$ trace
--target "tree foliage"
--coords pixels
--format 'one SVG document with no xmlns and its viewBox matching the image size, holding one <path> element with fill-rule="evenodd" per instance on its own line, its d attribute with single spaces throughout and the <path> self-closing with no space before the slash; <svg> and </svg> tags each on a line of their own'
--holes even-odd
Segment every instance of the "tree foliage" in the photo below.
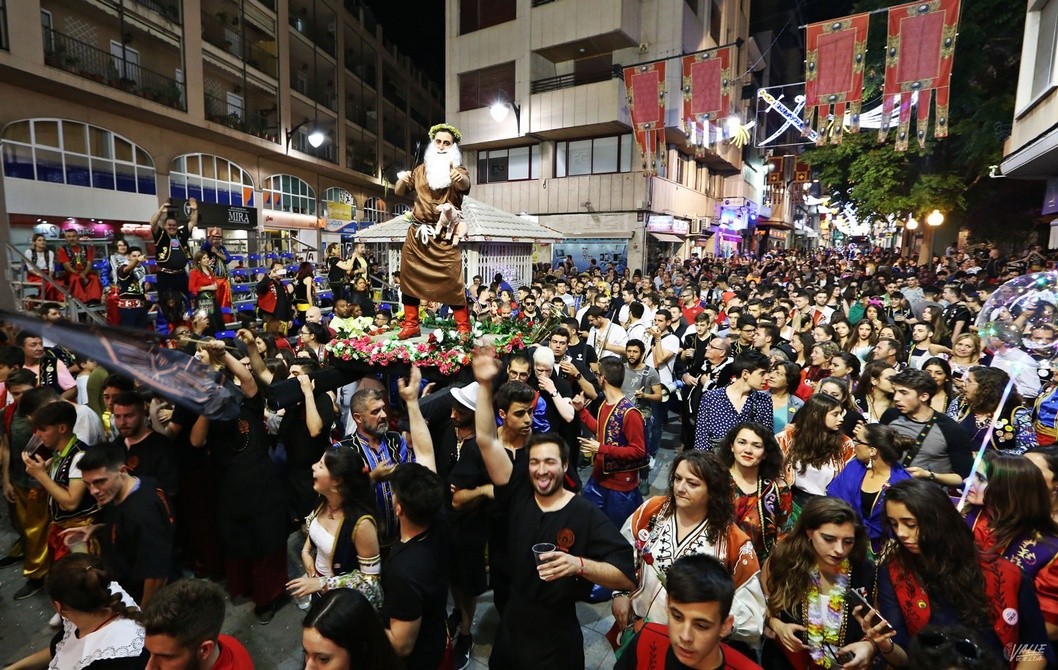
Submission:
<svg viewBox="0 0 1058 670">
<path fill-rule="evenodd" d="M 931 124 L 925 149 L 915 142 L 913 119 L 910 148 L 905 152 L 895 152 L 892 129 L 885 143 L 878 143 L 876 129 L 864 129 L 858 134 L 846 134 L 842 144 L 808 148 L 803 158 L 812 166 L 826 193 L 836 194 L 836 200 L 854 204 L 862 215 L 906 217 L 910 212 L 921 218 L 925 213 L 939 208 L 951 224 L 969 229 L 974 239 L 1010 243 L 1030 232 L 1038 216 L 1043 196 L 1043 183 L 989 178 L 989 167 L 1000 163 L 1013 118 L 1025 13 L 1025 4 L 999 0 L 963 0 L 951 84 L 949 137 L 935 140 Z M 887 13 L 872 15 L 864 95 L 864 111 L 880 105 L 884 74 L 884 53 Z M 853 11 L 866 11 L 895 4 L 881 0 L 862 0 Z"/>
</svg>

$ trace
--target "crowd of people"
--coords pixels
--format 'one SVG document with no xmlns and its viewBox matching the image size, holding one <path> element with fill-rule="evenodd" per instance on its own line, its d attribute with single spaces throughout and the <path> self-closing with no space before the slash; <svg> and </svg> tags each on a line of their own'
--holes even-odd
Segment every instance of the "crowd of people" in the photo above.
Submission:
<svg viewBox="0 0 1058 670">
<path fill-rule="evenodd" d="M 58 630 L 52 645 L 11 667 L 129 667 L 244 668 L 253 666 L 240 642 L 220 633 L 224 596 L 252 599 L 261 626 L 289 603 L 307 609 L 301 643 L 307 668 L 465 668 L 472 655 L 479 597 L 489 590 L 500 617 L 489 665 L 494 668 L 584 668 L 585 658 L 577 602 L 610 603 L 618 668 L 863 668 L 874 667 L 1043 668 L 1056 661 L 1050 640 L 1058 639 L 1058 396 L 1051 372 L 1058 297 L 989 308 L 995 324 L 978 329 L 978 316 L 998 286 L 1046 261 L 1037 250 L 1015 260 L 952 251 L 922 267 L 886 252 L 781 251 L 761 256 L 657 258 L 645 272 L 593 261 L 579 269 L 570 258 L 542 267 L 524 286 L 475 276 L 464 292 L 471 321 L 551 323 L 542 341 L 503 357 L 481 348 L 458 375 L 424 380 L 419 369 L 378 369 L 326 391 L 315 381 L 334 366 L 328 346 L 365 315 L 379 331 L 396 330 L 404 300 L 397 281 L 383 301 L 366 284 L 371 255 L 361 246 L 348 259 L 336 248 L 326 254 L 331 298 L 320 298 L 311 264 L 286 283 L 279 263 L 258 284 L 258 313 L 230 328 L 216 320 L 226 260 L 216 247 L 190 254 L 188 224 L 179 225 L 164 206 L 152 222 L 158 247 L 158 295 L 172 296 L 171 341 L 238 385 L 239 416 L 227 422 L 200 416 L 31 331 L 8 332 L 0 354 L 3 490 L 19 541 L 0 563 L 22 568 L 21 601 L 47 588 Z M 127 247 L 117 267 L 122 325 L 144 329 L 146 304 L 126 290 L 142 279 L 142 249 Z M 268 402 L 278 384 L 293 379 L 299 395 L 279 409 Z M 415 307 L 443 320 L 462 306 L 450 299 Z M 40 317 L 62 320 L 60 305 L 45 301 Z M 678 451 L 670 468 L 658 465 L 660 448 Z"/>
</svg>

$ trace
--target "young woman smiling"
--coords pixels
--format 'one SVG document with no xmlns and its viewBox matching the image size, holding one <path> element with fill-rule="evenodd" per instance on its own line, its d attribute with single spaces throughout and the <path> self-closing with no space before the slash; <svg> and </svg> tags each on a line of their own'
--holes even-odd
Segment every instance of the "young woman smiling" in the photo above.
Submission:
<svg viewBox="0 0 1058 670">
<path fill-rule="evenodd" d="M 792 493 L 782 477 L 783 454 L 770 429 L 759 424 L 747 422 L 736 425 L 719 445 L 717 455 L 729 469 L 734 487 L 735 515 L 736 523 L 751 539 L 759 560 L 764 560 L 784 533 L 792 508 Z"/>
</svg>

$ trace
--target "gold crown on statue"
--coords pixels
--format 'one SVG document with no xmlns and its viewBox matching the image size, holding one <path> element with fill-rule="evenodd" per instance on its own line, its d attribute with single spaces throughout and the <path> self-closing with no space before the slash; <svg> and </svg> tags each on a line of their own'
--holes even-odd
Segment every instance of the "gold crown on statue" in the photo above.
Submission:
<svg viewBox="0 0 1058 670">
<path fill-rule="evenodd" d="M 437 132 L 447 132 L 452 135 L 456 143 L 461 143 L 461 133 L 452 125 L 445 123 L 435 125 L 430 128 L 428 137 L 433 140 Z"/>
</svg>

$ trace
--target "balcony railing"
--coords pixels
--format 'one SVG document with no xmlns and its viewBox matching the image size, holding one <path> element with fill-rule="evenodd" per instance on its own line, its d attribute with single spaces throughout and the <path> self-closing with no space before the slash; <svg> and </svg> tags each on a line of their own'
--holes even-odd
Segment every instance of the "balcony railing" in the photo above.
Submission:
<svg viewBox="0 0 1058 670">
<path fill-rule="evenodd" d="M 337 111 L 337 97 L 334 90 L 326 87 L 314 86 L 304 79 L 296 77 L 291 80 L 291 88 L 301 94 L 333 111 Z"/>
<path fill-rule="evenodd" d="M 346 103 L 345 115 L 348 120 L 373 133 L 377 133 L 377 116 L 370 115 L 367 110 L 358 107 L 352 104 Z"/>
<path fill-rule="evenodd" d="M 130 4 L 133 3 L 161 15 L 166 19 L 177 24 L 182 24 L 181 4 L 180 0 L 105 0 L 106 3 L 115 8 L 130 8 Z"/>
<path fill-rule="evenodd" d="M 276 130 L 268 126 L 259 114 L 247 114 L 245 109 L 229 104 L 227 100 L 206 93 L 204 95 L 206 118 L 211 121 L 222 124 L 239 131 L 273 142 L 279 142 Z"/>
<path fill-rule="evenodd" d="M 557 90 L 587 84 L 602 82 L 614 78 L 623 80 L 623 72 L 616 68 L 610 72 L 599 72 L 579 74 L 575 73 L 531 81 L 531 94 Z"/>
<path fill-rule="evenodd" d="M 75 39 L 57 31 L 44 28 L 45 61 L 47 65 L 63 69 L 80 76 L 186 112 L 184 84 L 116 55 Z"/>
<path fill-rule="evenodd" d="M 203 39 L 239 59 L 245 61 L 247 65 L 256 69 L 273 78 L 277 76 L 276 57 L 267 51 L 248 41 L 244 41 L 242 30 L 238 24 L 239 16 L 230 16 L 224 13 L 213 15 L 202 12 Z"/>
<path fill-rule="evenodd" d="M 357 57 L 351 50 L 347 50 L 345 57 L 345 68 L 356 76 L 364 83 L 373 88 L 377 86 L 377 71 L 373 64 L 358 62 Z"/>
<path fill-rule="evenodd" d="M 327 54 L 335 57 L 335 39 L 332 33 L 314 28 L 307 18 L 293 13 L 289 14 L 289 23 L 294 29 L 307 37 Z"/>
</svg>

